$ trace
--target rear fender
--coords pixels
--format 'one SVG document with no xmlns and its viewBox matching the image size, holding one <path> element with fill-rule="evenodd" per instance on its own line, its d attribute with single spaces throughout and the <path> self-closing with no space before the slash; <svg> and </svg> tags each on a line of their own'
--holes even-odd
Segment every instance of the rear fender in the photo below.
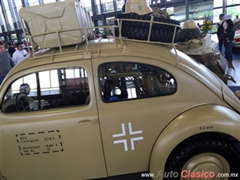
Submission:
<svg viewBox="0 0 240 180">
<path fill-rule="evenodd" d="M 153 148 L 152 154 L 151 154 L 149 171 L 155 174 L 155 179 L 161 180 L 163 178 L 156 175 L 160 172 L 164 172 L 166 162 L 170 154 L 176 146 L 188 138 L 194 135 L 202 133 L 213 132 L 220 132 L 226 134 L 235 138 L 240 142 L 240 115 L 228 108 L 223 106 L 215 105 L 203 105 L 205 106 L 200 106 L 189 110 L 180 115 L 171 122 L 163 131 L 158 138 Z"/>
</svg>

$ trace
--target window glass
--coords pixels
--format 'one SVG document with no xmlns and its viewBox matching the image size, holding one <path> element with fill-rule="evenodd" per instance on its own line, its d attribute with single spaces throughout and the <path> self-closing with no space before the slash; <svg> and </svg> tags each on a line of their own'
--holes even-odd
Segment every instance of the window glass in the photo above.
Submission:
<svg viewBox="0 0 240 180">
<path fill-rule="evenodd" d="M 16 7 L 22 7 L 22 1 L 15 1 Z"/>
<path fill-rule="evenodd" d="M 223 5 L 223 0 L 214 0 L 213 2 L 213 6 L 216 7 L 222 7 Z"/>
<path fill-rule="evenodd" d="M 96 4 L 100 4 L 100 0 L 95 0 Z M 86 1 L 88 0 L 84 0 Z"/>
<path fill-rule="evenodd" d="M 1 8 L 0 9 L 0 26 L 4 25 L 5 29 L 6 28 L 6 24 L 4 18 L 3 19 L 3 14 Z M 0 32 L 2 33 L 2 28 L 0 28 Z"/>
<path fill-rule="evenodd" d="M 116 1 L 117 5 L 117 11 L 120 10 L 122 10 L 122 8 L 125 3 L 125 1 L 123 0 L 118 0 L 120 1 Z"/>
<path fill-rule="evenodd" d="M 213 5 L 213 0 L 206 0 L 208 1 L 199 2 L 189 3 L 189 19 L 202 19 L 206 17 L 207 17 L 212 20 L 212 15 L 213 11 L 212 13 Z"/>
<path fill-rule="evenodd" d="M 104 3 L 113 2 L 113 0 L 103 0 L 100 2 Z"/>
<path fill-rule="evenodd" d="M 113 12 L 114 11 L 114 7 L 113 2 L 106 2 L 104 3 L 103 4 L 103 12 L 105 13 L 109 12 Z"/>
<path fill-rule="evenodd" d="M 29 1 L 29 6 L 32 6 L 39 5 L 39 1 L 37 0 L 29 0 L 28 3 Z"/>
<path fill-rule="evenodd" d="M 12 112 L 27 111 L 33 111 L 46 109 L 67 107 L 71 107 L 75 106 L 88 104 L 90 99 L 89 94 L 89 89 L 88 84 L 87 73 L 84 68 L 74 67 L 66 68 L 44 71 L 27 75 L 16 80 L 12 83 L 5 95 L 2 105 L 2 111 L 8 113 Z"/>
<path fill-rule="evenodd" d="M 227 5 L 234 5 L 239 4 L 239 0 L 227 0 Z"/>
<path fill-rule="evenodd" d="M 44 0 L 44 4 L 51 3 L 57 2 L 55 1 L 57 0 Z"/>
<path fill-rule="evenodd" d="M 169 15 L 173 15 L 174 13 L 174 8 L 172 7 L 170 7 L 166 9 L 166 11 Z"/>
<path fill-rule="evenodd" d="M 239 11 L 240 13 L 240 6 L 233 6 L 231 7 L 227 7 L 227 15 L 231 16 L 233 21 L 234 18 L 235 20 L 236 15 L 240 15 Z"/>
<path fill-rule="evenodd" d="M 5 8 L 5 10 L 8 20 L 9 25 L 8 23 L 7 25 L 10 30 L 14 30 L 13 19 L 15 17 L 12 17 L 9 7 L 8 1 L 6 0 L 3 1 Z"/>
<path fill-rule="evenodd" d="M 95 5 L 95 11 L 96 9 L 97 14 L 101 14 L 101 5 L 99 4 L 97 5 Z"/>
<path fill-rule="evenodd" d="M 174 7 L 174 19 L 178 21 L 185 21 L 186 19 L 186 7 L 184 6 L 176 6 L 178 7 Z"/>
<path fill-rule="evenodd" d="M 92 10 L 92 6 L 88 6 L 90 7 L 85 7 L 86 9 L 86 11 L 88 11 L 92 17 L 93 13 Z"/>
<path fill-rule="evenodd" d="M 91 1 L 89 0 L 84 0 L 80 2 L 82 3 L 84 7 L 90 7 L 91 5 Z"/>
<path fill-rule="evenodd" d="M 123 62 L 118 63 L 114 62 L 112 63 L 108 63 L 102 64 L 99 68 L 100 85 L 101 89 L 101 94 L 103 101 L 108 102 L 120 100 L 143 98 L 158 96 L 163 96 L 170 95 L 175 93 L 177 89 L 177 85 L 176 81 L 172 75 L 164 70 L 160 68 L 154 66 L 143 64 Z"/>
<path fill-rule="evenodd" d="M 217 9 L 214 9 L 213 12 L 213 23 L 217 23 L 221 20 L 219 20 L 219 15 L 223 13 L 223 9 L 221 8 Z"/>
<path fill-rule="evenodd" d="M 20 9 L 20 8 L 24 7 L 22 5 L 22 1 L 14 1 L 12 2 L 13 6 L 15 15 L 17 19 L 17 22 L 19 29 L 22 29 L 19 16 L 19 13 L 18 13 Z"/>
</svg>

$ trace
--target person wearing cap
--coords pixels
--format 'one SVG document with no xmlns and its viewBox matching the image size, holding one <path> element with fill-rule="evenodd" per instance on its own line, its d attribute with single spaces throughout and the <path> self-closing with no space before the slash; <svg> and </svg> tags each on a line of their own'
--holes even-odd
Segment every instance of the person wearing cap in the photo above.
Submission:
<svg viewBox="0 0 240 180">
<path fill-rule="evenodd" d="M 17 50 L 13 53 L 13 58 L 12 58 L 16 66 L 18 63 L 19 63 L 28 56 L 28 52 L 24 49 L 23 44 L 24 43 L 17 43 L 16 46 Z"/>
<path fill-rule="evenodd" d="M 0 45 L 0 86 L 5 77 L 8 73 L 15 65 L 10 56 L 9 53 L 4 51 L 4 46 L 1 42 Z"/>
</svg>

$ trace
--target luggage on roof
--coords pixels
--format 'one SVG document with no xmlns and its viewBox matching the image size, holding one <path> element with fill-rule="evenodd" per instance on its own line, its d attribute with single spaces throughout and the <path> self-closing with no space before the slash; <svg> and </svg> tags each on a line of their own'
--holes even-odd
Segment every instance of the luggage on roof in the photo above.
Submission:
<svg viewBox="0 0 240 180">
<path fill-rule="evenodd" d="M 77 44 L 82 42 L 86 39 L 86 35 L 91 38 L 93 35 L 93 29 L 86 29 L 86 33 L 83 27 L 92 27 L 89 13 L 76 1 L 72 0 L 71 2 L 59 2 L 21 8 L 19 12 L 23 24 L 25 36 L 27 38 L 31 38 L 31 40 L 41 48 L 49 48 Z M 58 36 L 60 41 L 58 41 Z"/>
</svg>

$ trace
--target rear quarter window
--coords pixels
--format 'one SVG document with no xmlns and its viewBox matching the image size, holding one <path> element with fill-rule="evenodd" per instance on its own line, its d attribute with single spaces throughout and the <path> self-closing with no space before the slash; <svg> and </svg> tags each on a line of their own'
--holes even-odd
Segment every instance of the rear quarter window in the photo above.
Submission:
<svg viewBox="0 0 240 180">
<path fill-rule="evenodd" d="M 161 96 L 168 96 L 174 94 L 177 90 L 177 83 L 174 77 L 170 73 L 163 69 L 155 66 L 140 63 L 128 62 L 114 62 L 110 63 L 105 63 L 99 66 L 99 78 L 102 100 L 105 102 L 110 102 L 114 101 L 136 99 L 143 98 L 147 98 Z"/>
</svg>

